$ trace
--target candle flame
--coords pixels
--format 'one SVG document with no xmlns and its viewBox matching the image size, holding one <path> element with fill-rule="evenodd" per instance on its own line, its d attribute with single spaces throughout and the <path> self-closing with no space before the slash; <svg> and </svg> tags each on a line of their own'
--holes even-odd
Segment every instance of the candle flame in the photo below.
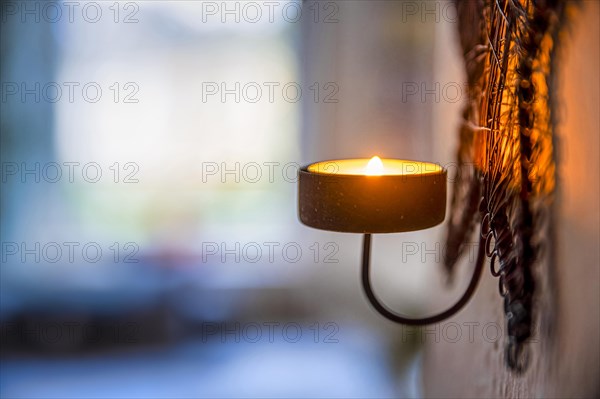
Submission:
<svg viewBox="0 0 600 399">
<path fill-rule="evenodd" d="M 378 176 L 383 175 L 384 169 L 383 163 L 381 159 L 377 156 L 373 156 L 369 161 L 366 166 L 365 170 L 365 174 L 371 176 Z"/>
</svg>

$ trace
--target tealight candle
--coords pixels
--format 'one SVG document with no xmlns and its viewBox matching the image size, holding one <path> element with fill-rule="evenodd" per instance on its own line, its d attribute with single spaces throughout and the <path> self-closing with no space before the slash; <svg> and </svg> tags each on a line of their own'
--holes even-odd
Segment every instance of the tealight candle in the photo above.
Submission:
<svg viewBox="0 0 600 399">
<path fill-rule="evenodd" d="M 436 164 L 425 162 L 391 159 L 382 159 L 377 156 L 375 156 L 370 159 L 350 159 L 327 161 L 315 163 L 308 166 L 307 171 L 315 173 L 357 175 L 378 176 L 385 175 L 421 175 L 431 173 L 441 173 L 442 167 Z"/>
<path fill-rule="evenodd" d="M 370 159 L 349 159 L 318 162 L 301 169 L 299 173 L 299 219 L 306 225 L 325 230 L 360 233 L 388 233 L 419 230 L 437 225 L 444 220 L 446 204 L 446 179 L 447 173 L 441 166 L 432 163 L 374 157 Z"/>
</svg>

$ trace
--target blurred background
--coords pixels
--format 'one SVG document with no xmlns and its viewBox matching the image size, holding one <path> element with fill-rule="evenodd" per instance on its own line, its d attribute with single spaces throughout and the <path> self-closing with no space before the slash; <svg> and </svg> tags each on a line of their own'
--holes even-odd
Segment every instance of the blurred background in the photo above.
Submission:
<svg viewBox="0 0 600 399">
<path fill-rule="evenodd" d="M 359 281 L 360 235 L 333 233 L 306 228 L 297 220 L 297 172 L 300 165 L 326 159 L 380 156 L 435 161 L 452 169 L 455 133 L 466 88 L 455 34 L 456 13 L 452 2 L 383 1 L 157 1 L 85 2 L 1 1 L 1 217 L 0 321 L 1 325 L 0 392 L 2 397 L 413 397 L 422 396 L 422 341 L 415 329 L 393 325 L 373 312 L 363 297 Z M 375 286 L 387 305 L 412 315 L 441 310 L 463 288 L 461 282 L 447 287 L 441 268 L 443 225 L 423 232 L 375 237 L 374 248 Z M 458 270 L 466 276 L 470 266 Z"/>
</svg>

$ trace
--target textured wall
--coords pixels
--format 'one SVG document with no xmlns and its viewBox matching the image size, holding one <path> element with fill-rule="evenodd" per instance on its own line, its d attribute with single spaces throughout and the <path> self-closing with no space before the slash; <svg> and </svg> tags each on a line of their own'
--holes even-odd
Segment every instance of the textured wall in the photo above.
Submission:
<svg viewBox="0 0 600 399">
<path fill-rule="evenodd" d="M 553 274 L 546 260 L 537 267 L 539 281 L 537 305 L 538 317 L 534 340 L 530 345 L 530 366 L 522 376 L 509 373 L 504 364 L 503 353 L 505 326 L 497 280 L 486 269 L 478 291 L 468 306 L 454 318 L 425 332 L 426 351 L 424 362 L 424 396 L 429 397 L 471 397 L 475 398 L 518 397 L 600 397 L 599 363 L 600 351 L 600 234 L 599 155 L 600 117 L 599 81 L 600 61 L 600 2 L 584 1 L 574 21 L 563 49 L 559 87 L 561 102 L 559 106 L 559 191 L 556 203 L 556 219 L 555 270 Z"/>
</svg>

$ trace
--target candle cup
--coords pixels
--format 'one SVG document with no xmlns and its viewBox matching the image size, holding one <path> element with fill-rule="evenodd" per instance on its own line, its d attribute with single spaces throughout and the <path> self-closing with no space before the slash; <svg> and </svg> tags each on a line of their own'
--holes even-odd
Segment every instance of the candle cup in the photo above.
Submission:
<svg viewBox="0 0 600 399">
<path fill-rule="evenodd" d="M 299 218 L 303 224 L 319 229 L 339 232 L 362 233 L 393 233 L 420 230 L 435 226 L 444 220 L 446 205 L 446 184 L 447 172 L 438 165 L 421 162 L 393 160 L 383 160 L 385 167 L 381 175 L 372 175 L 360 174 L 360 169 L 356 166 L 369 160 L 349 160 L 327 161 L 309 165 L 299 171 Z M 402 165 L 410 166 L 410 169 L 403 170 Z M 414 165 L 420 167 L 416 171 Z"/>
</svg>

